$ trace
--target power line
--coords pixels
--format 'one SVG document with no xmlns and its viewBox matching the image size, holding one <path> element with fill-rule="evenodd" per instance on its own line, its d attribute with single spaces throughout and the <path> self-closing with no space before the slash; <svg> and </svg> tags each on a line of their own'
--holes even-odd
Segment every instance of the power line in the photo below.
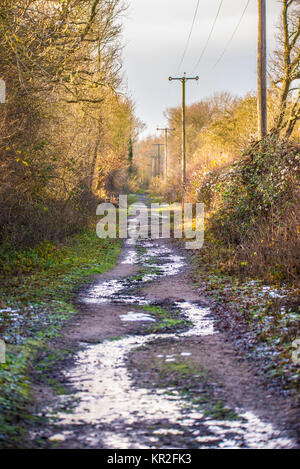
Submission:
<svg viewBox="0 0 300 469">
<path fill-rule="evenodd" d="M 216 23 L 219 16 L 220 11 L 223 3 L 223 0 L 221 0 L 219 4 L 219 6 L 211 29 L 207 40 L 204 46 L 200 56 L 194 69 L 194 71 L 197 69 L 207 48 L 209 42 L 211 37 Z"/>
<path fill-rule="evenodd" d="M 247 0 L 247 2 L 239 20 L 230 38 L 225 46 L 224 50 L 223 50 L 218 59 L 215 63 L 212 68 L 215 68 L 221 60 L 223 57 L 228 48 L 236 33 L 241 23 L 247 9 L 250 2 L 250 0 Z"/>
<path fill-rule="evenodd" d="M 189 46 L 190 40 L 192 34 L 196 19 L 199 7 L 200 1 L 201 0 L 198 0 L 197 3 L 194 15 L 192 22 L 191 28 L 189 34 L 184 51 L 180 62 L 178 66 L 177 70 L 178 72 L 183 62 Z"/>
</svg>

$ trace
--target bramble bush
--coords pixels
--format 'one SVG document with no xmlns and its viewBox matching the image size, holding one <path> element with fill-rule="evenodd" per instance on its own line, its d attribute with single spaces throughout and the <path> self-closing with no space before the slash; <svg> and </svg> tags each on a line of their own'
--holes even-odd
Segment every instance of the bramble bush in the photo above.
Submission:
<svg viewBox="0 0 300 469">
<path fill-rule="evenodd" d="M 209 172 L 197 191 L 199 200 L 205 202 L 209 212 L 209 220 L 208 227 L 214 239 L 219 241 L 224 247 L 229 249 L 230 255 L 227 261 L 227 267 L 234 270 L 241 271 L 255 275 L 267 275 L 270 280 L 294 279 L 299 276 L 299 228 L 300 224 L 299 203 L 299 178 L 300 160 L 299 145 L 279 140 L 273 136 L 269 136 L 265 141 L 255 143 L 243 152 L 241 158 L 229 167 Z"/>
</svg>

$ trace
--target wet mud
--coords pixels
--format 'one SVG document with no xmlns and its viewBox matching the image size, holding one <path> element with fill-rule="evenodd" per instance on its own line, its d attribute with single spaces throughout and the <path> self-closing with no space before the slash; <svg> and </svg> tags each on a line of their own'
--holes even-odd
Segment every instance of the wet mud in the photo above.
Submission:
<svg viewBox="0 0 300 469">
<path fill-rule="evenodd" d="M 185 252 L 178 250 L 170 240 L 130 239 L 125 240 L 119 262 L 113 270 L 96 278 L 79 292 L 77 305 L 81 313 L 70 323 L 64 334 L 62 345 L 77 350 L 71 361 L 62 364 L 54 373 L 67 391 L 58 395 L 46 389 L 37 389 L 37 401 L 35 412 L 50 419 L 42 430 L 38 429 L 32 433 L 33 442 L 43 441 L 47 446 L 62 448 L 110 448 L 114 449 L 147 448 L 298 448 L 296 433 L 289 423 L 295 416 L 289 402 L 282 398 L 269 395 L 253 365 L 237 355 L 230 344 L 230 337 L 218 331 L 209 298 L 199 296 L 196 285 L 192 284 Z M 135 218 L 131 217 L 128 225 L 135 223 Z"/>
</svg>

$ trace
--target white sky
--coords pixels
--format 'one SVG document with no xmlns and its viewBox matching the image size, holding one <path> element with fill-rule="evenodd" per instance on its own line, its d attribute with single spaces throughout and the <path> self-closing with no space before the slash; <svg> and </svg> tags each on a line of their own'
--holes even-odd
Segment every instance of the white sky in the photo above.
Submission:
<svg viewBox="0 0 300 469">
<path fill-rule="evenodd" d="M 248 91 L 256 89 L 257 12 L 257 0 L 251 0 L 242 22 L 229 48 L 216 68 L 212 68 L 222 52 L 234 29 L 246 4 L 246 0 L 224 0 L 214 31 L 199 67 L 194 69 L 206 41 L 217 11 L 220 0 L 201 0 L 196 21 L 185 60 L 181 68 L 177 70 L 184 50 L 191 26 L 197 0 L 129 0 L 130 7 L 125 21 L 124 38 L 126 46 L 123 54 L 125 74 L 127 78 L 129 91 L 136 105 L 136 114 L 147 126 L 145 134 L 154 133 L 157 126 L 164 126 L 166 122 L 163 113 L 166 108 L 179 105 L 181 101 L 180 81 L 168 82 L 168 76 L 181 76 L 185 72 L 190 76 L 200 75 L 199 82 L 191 81 L 187 83 L 187 104 L 197 101 L 218 91 L 227 90 L 237 94 L 243 94 Z M 269 56 L 274 47 L 276 30 L 275 26 L 279 19 L 281 7 L 279 0 L 267 0 L 267 44 Z"/>
</svg>

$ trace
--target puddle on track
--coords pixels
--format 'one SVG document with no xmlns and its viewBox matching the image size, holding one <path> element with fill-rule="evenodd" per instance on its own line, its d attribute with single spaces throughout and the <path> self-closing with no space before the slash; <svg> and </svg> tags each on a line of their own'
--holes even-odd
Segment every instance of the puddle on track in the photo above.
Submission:
<svg viewBox="0 0 300 469">
<path fill-rule="evenodd" d="M 92 447 L 98 447 L 100 438 L 105 447 L 117 449 L 136 448 L 157 448 L 160 439 L 153 439 L 154 435 L 159 433 L 172 436 L 178 433 L 186 436 L 187 447 L 194 447 L 197 441 L 199 448 L 208 447 L 233 448 L 243 447 L 250 448 L 288 448 L 291 444 L 290 440 L 281 438 L 280 434 L 270 424 L 263 422 L 251 412 L 238 412 L 245 421 L 225 421 L 215 420 L 205 417 L 197 409 L 186 408 L 186 404 L 174 388 L 168 388 L 164 392 L 134 387 L 127 372 L 125 357 L 133 349 L 159 337 L 153 334 L 149 336 L 127 337 L 119 341 L 107 342 L 94 346 L 89 346 L 83 351 L 78 354 L 78 360 L 76 366 L 66 374 L 68 379 L 78 390 L 74 397 L 80 400 L 73 414 L 60 414 L 60 424 L 68 426 L 86 424 L 92 425 L 99 433 L 95 433 L 93 439 L 90 434 L 79 436 L 80 440 L 88 438 Z M 193 435 L 200 426 L 199 435 Z M 177 441 L 173 436 L 172 440 Z"/>
<path fill-rule="evenodd" d="M 180 341 L 184 337 L 216 334 L 210 309 L 201 307 L 191 302 L 176 302 L 174 306 L 181 309 L 184 317 L 192 322 L 193 328 L 181 333 L 126 336 L 118 340 L 111 341 L 107 340 L 97 345 L 82 344 L 84 349 L 78 353 L 73 367 L 64 372 L 66 379 L 76 391 L 70 396 L 75 403 L 72 413 L 47 409 L 49 415 L 54 411 L 59 429 L 59 434 L 51 436 L 51 440 L 75 439 L 92 448 L 102 447 L 116 449 L 155 448 L 289 448 L 294 446 L 293 441 L 283 437 L 270 423 L 260 420 L 255 414 L 238 409 L 233 409 L 243 420 L 215 420 L 204 415 L 197 408 L 183 400 L 175 388 L 155 389 L 138 388 L 132 381 L 127 370 L 126 361 L 127 355 L 136 348 L 162 337 Z M 164 276 L 177 275 L 185 264 L 184 257 L 175 255 L 169 247 L 154 241 L 129 239 L 125 243 L 123 263 L 139 262 L 142 266 L 155 259 L 156 273 L 146 274 L 138 280 L 127 279 L 103 281 L 89 290 L 80 300 L 87 303 L 112 303 L 141 305 L 149 303 L 144 298 L 135 294 L 135 289 L 149 281 Z M 138 314 L 129 310 L 126 316 L 120 314 L 120 320 L 143 320 Z M 59 397 L 57 410 L 69 402 L 70 395 Z M 79 431 L 81 425 L 92 426 L 92 431 Z M 145 321 L 151 320 L 151 311 L 144 314 Z M 167 361 L 175 361 L 174 355 L 165 355 Z M 138 256 L 137 247 L 142 248 Z"/>
</svg>

